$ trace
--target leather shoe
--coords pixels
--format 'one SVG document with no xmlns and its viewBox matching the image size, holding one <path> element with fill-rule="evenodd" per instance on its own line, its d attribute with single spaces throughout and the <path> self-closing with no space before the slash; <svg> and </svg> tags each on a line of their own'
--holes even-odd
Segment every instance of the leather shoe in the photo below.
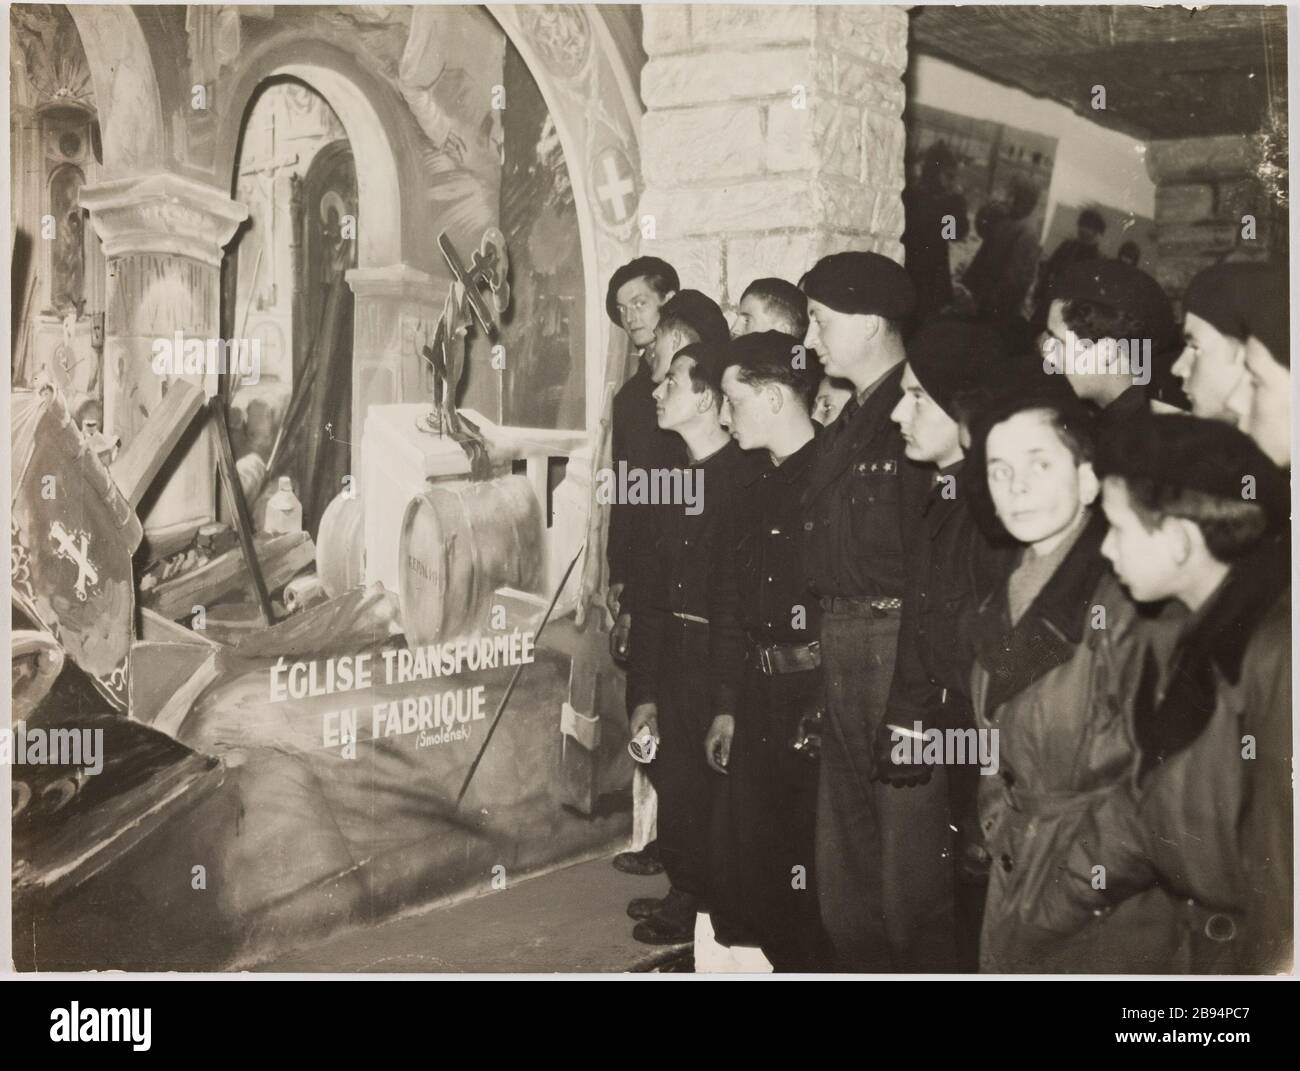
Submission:
<svg viewBox="0 0 1300 1071">
<path fill-rule="evenodd" d="M 642 897 L 631 900 L 627 907 L 627 913 L 630 918 L 640 921 L 648 918 L 664 907 L 667 897 Z"/>
<path fill-rule="evenodd" d="M 657 845 L 653 843 L 638 852 L 627 851 L 616 854 L 613 858 L 612 865 L 621 872 L 638 876 L 650 876 L 662 873 L 664 868 L 658 857 Z"/>
<path fill-rule="evenodd" d="M 632 932 L 633 939 L 641 943 L 655 945 L 669 945 L 692 944 L 694 936 L 694 918 L 684 921 L 668 917 L 661 913 L 656 913 L 637 923 Z"/>
</svg>

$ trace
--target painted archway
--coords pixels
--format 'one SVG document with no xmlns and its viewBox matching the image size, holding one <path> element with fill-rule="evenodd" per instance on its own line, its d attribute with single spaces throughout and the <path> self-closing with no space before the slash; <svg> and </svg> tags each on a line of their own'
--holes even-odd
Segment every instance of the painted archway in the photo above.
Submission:
<svg viewBox="0 0 1300 1071">
<path fill-rule="evenodd" d="M 83 7 L 73 4 L 66 7 L 76 25 L 90 68 L 101 128 L 104 166 L 107 178 L 119 178 L 163 167 L 165 144 L 160 93 L 149 47 L 134 11 L 127 5 Z"/>
</svg>

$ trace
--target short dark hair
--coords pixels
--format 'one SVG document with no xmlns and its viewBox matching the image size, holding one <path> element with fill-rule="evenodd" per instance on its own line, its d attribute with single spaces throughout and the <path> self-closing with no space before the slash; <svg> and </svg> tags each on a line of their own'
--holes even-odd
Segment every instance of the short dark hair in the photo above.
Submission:
<svg viewBox="0 0 1300 1071">
<path fill-rule="evenodd" d="M 1086 227 L 1099 233 L 1104 234 L 1106 230 L 1106 223 L 1103 217 L 1096 211 L 1092 209 L 1085 209 L 1078 215 L 1077 226 L 1082 227 Z"/>
<path fill-rule="evenodd" d="M 1220 496 L 1145 477 L 1134 477 L 1115 474 L 1114 478 L 1124 480 L 1133 510 L 1147 531 L 1155 530 L 1166 516 L 1189 520 L 1201 530 L 1208 550 L 1219 562 L 1230 563 L 1245 557 L 1257 547 L 1269 528 L 1268 518 L 1262 503 Z"/>
<path fill-rule="evenodd" d="M 1119 309 L 1097 302 L 1085 300 L 1065 300 L 1061 311 L 1063 322 L 1080 338 L 1094 340 L 1106 338 L 1125 339 L 1140 336 L 1147 326 L 1140 318 L 1127 310 Z"/>
<path fill-rule="evenodd" d="M 807 296 L 794 284 L 781 278 L 767 277 L 753 280 L 741 295 L 741 301 L 750 296 L 758 298 L 773 317 L 785 320 L 791 329 L 788 333 L 801 340 L 807 335 L 809 323 L 807 309 Z"/>
<path fill-rule="evenodd" d="M 1077 464 L 1094 461 L 1096 453 L 1095 419 L 1087 408 L 1070 389 L 1066 392 L 1060 385 L 1063 377 L 1056 377 L 1053 382 L 1011 387 L 1001 391 L 981 405 L 972 422 L 972 448 L 980 452 L 980 463 L 982 468 L 986 440 L 992 428 L 1023 412 L 1035 411 L 1044 413 Z"/>
<path fill-rule="evenodd" d="M 718 304 L 706 295 L 696 290 L 685 289 L 679 291 L 660 308 L 658 330 L 664 332 L 675 330 L 686 336 L 691 342 L 722 343 L 729 339 L 729 325 Z"/>
<path fill-rule="evenodd" d="M 697 341 L 684 346 L 673 355 L 674 361 L 680 357 L 687 357 L 692 361 L 688 373 L 693 393 L 701 393 L 707 390 L 711 393 L 715 407 L 720 409 L 723 397 L 721 386 L 721 379 L 726 360 L 722 347 L 718 344 Z"/>
<path fill-rule="evenodd" d="M 737 378 L 746 385 L 779 384 L 789 389 L 806 411 L 810 412 L 822 378 L 820 366 L 815 356 L 803 347 L 801 339 L 784 332 L 764 331 L 742 336 L 730 342 L 722 368 L 735 367 Z M 795 356 L 802 350 L 802 368 L 796 367 Z"/>
<path fill-rule="evenodd" d="M 669 264 L 660 258 L 649 256 L 641 256 L 615 270 L 607 289 L 606 308 L 608 318 L 617 325 L 621 324 L 617 307 L 617 292 L 627 283 L 637 279 L 644 279 L 649 287 L 662 298 L 680 289 L 679 273 Z"/>
</svg>

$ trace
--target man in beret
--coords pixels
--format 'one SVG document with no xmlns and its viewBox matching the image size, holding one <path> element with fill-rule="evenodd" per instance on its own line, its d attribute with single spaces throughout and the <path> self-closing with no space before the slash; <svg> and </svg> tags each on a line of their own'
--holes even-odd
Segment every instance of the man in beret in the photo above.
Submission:
<svg viewBox="0 0 1300 1071">
<path fill-rule="evenodd" d="M 1191 281 L 1184 296 L 1183 349 L 1172 370 L 1181 380 L 1196 416 L 1235 423 L 1237 419 L 1228 409 L 1227 402 L 1245 375 L 1245 351 L 1251 328 L 1257 293 L 1269 286 L 1278 269 L 1270 264 L 1234 262 L 1215 265 L 1200 272 Z M 1281 316 L 1285 321 L 1286 311 L 1284 303 Z"/>
<path fill-rule="evenodd" d="M 916 946 L 916 927 L 928 924 L 929 904 L 914 900 L 893 861 L 908 859 L 911 815 L 903 794 L 877 780 L 874 741 L 884 713 L 894 665 L 904 586 L 903 546 L 914 535 L 906 528 L 929 489 L 929 473 L 906 458 L 901 434 L 888 417 L 899 398 L 905 355 L 901 327 L 914 308 L 913 283 L 900 265 L 876 253 L 846 252 L 822 258 L 801 280 L 812 322 L 806 344 L 817 347 L 825 373 L 850 380 L 855 394 L 820 437 L 804 495 L 805 561 L 810 595 L 822 609 L 820 644 L 827 701 L 819 774 L 816 863 L 821 914 L 841 970 L 914 970 L 908 950 Z"/>
<path fill-rule="evenodd" d="M 1226 407 L 1243 429 L 1277 465 L 1290 469 L 1291 387 L 1289 364 L 1289 345 L 1290 339 L 1288 274 L 1283 267 L 1269 273 L 1254 290 L 1246 314 L 1249 332 L 1244 349 L 1245 373 L 1228 399 Z"/>
<path fill-rule="evenodd" d="M 972 624 L 975 611 L 1009 569 L 1013 552 L 1005 541 L 999 545 L 978 525 L 967 480 L 983 478 L 966 474 L 959 422 L 1012 373 L 1000 336 L 990 326 L 942 320 L 922 327 L 908 343 L 908 358 L 901 382 L 903 395 L 890 416 L 901 429 L 907 458 L 930 468 L 932 484 L 909 545 L 898 651 L 885 721 L 877 741 L 877 764 L 882 781 L 895 786 L 911 809 L 911 895 L 932 905 L 932 921 L 914 935 L 926 944 L 914 957 L 929 970 L 977 970 L 977 942 L 986 880 L 972 856 L 979 841 L 975 799 L 979 776 L 977 764 L 934 768 L 903 763 L 897 745 L 906 735 L 927 729 L 974 729 L 969 683 L 974 660 Z M 962 852 L 954 853 L 950 829 L 958 830 Z M 954 932 L 954 877 L 958 878 L 956 928 Z M 961 864 L 954 874 L 954 855 Z"/>
<path fill-rule="evenodd" d="M 651 354 L 661 307 L 681 288 L 677 273 L 671 265 L 656 257 L 639 257 L 613 272 L 606 295 L 606 312 L 612 322 L 626 332 L 638 367 L 613 398 L 611 424 L 611 466 L 616 473 L 621 466 L 648 471 L 678 466 L 685 460 L 680 438 L 658 427 L 655 417 Z M 631 628 L 632 601 L 625 587 L 633 571 L 638 513 L 650 508 L 615 502 L 610 508 L 607 553 L 609 572 L 607 606 L 616 623 L 611 640 L 616 659 L 625 659 Z M 662 872 L 653 841 L 644 851 L 618 853 L 613 861 L 616 868 L 629 873 L 650 875 Z"/>
<path fill-rule="evenodd" d="M 1164 962 L 1150 962 L 1141 969 L 1154 973 L 1175 970 L 1200 974 L 1273 973 L 1293 965 L 1290 607 L 1287 478 L 1244 433 L 1224 423 L 1178 416 L 1150 416 L 1131 422 L 1103 444 L 1096 463 L 1109 530 L 1101 549 L 1134 599 L 1183 610 L 1171 659 L 1138 664 L 1139 686 L 1126 717 L 1136 755 L 1114 790 L 1095 799 L 1056 869 L 1062 878 L 1045 888 L 1044 912 L 1085 924 L 1141 898 L 1164 905 L 1182 938 Z M 1104 866 L 1104 890 L 1091 877 Z"/>
<path fill-rule="evenodd" d="M 723 377 L 724 419 L 736 444 L 766 461 L 742 490 L 720 538 L 711 591 L 710 619 L 717 632 L 712 724 L 705 748 L 712 769 L 726 775 L 718 813 L 720 900 L 714 922 L 720 941 L 747 943 L 726 933 L 718 918 L 751 931 L 775 971 L 821 971 L 831 966 L 818 911 L 814 857 L 818 765 L 809 733 L 823 696 L 818 637 L 820 608 L 807 597 L 803 567 L 804 530 L 801 497 L 815 454 L 815 431 L 809 408 L 821 371 L 809 358 L 799 337 L 768 330 L 739 337 L 728 346 Z"/>
<path fill-rule="evenodd" d="M 1077 395 L 1099 410 L 1098 435 L 1105 438 L 1109 426 L 1150 409 L 1150 394 L 1164 379 L 1175 331 L 1171 304 L 1158 283 L 1145 272 L 1117 261 L 1101 259 L 1064 268 L 1055 278 L 1048 312 L 1043 367 L 1046 374 L 1064 374 Z"/>
</svg>

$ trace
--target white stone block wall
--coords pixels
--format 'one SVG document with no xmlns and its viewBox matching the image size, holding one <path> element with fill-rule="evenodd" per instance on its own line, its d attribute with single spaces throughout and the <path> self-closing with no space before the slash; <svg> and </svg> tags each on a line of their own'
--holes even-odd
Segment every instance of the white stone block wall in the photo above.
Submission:
<svg viewBox="0 0 1300 1071">
<path fill-rule="evenodd" d="M 653 236 L 642 233 L 640 251 L 673 262 L 685 286 L 700 289 L 732 311 L 746 285 L 756 278 L 773 274 L 795 281 L 822 255 L 847 249 L 871 249 L 901 260 L 903 161 L 907 15 L 904 7 L 648 5 L 643 8 L 646 62 L 640 91 L 647 110 L 640 134 L 645 186 L 639 208 L 643 223 L 653 225 Z"/>
</svg>

